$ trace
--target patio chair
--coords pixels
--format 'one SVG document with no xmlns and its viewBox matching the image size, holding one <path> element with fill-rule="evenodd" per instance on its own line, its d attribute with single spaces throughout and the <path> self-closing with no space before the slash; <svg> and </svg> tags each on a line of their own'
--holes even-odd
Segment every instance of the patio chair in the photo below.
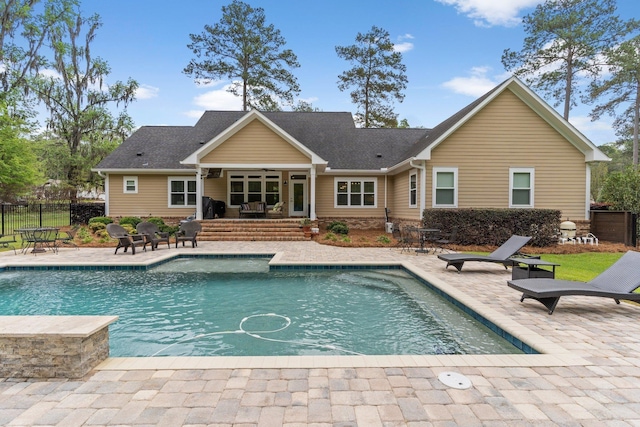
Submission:
<svg viewBox="0 0 640 427">
<path fill-rule="evenodd" d="M 444 250 L 449 251 L 451 250 L 451 244 L 456 241 L 457 233 L 457 226 L 449 233 L 441 233 L 439 237 L 434 240 L 433 243 L 435 247 L 434 249 L 434 253 L 439 250 L 441 254 Z"/>
<path fill-rule="evenodd" d="M 182 242 L 183 247 L 187 241 L 191 242 L 193 248 L 197 246 L 197 237 L 198 233 L 203 229 L 200 223 L 195 221 L 191 221 L 180 225 L 180 229 L 176 233 L 176 249 L 178 246 L 178 242 Z"/>
<path fill-rule="evenodd" d="M 488 255 L 467 254 L 459 253 L 442 254 L 438 255 L 438 258 L 447 262 L 446 268 L 451 265 L 455 267 L 460 273 L 465 261 L 473 261 L 499 263 L 503 264 L 506 268 L 513 265 L 513 261 L 509 259 L 514 255 L 517 254 L 519 250 L 527 244 L 531 237 L 525 236 L 512 235 L 510 238 L 494 251 Z"/>
<path fill-rule="evenodd" d="M 79 248 L 75 242 L 74 243 L 75 236 L 79 227 L 76 225 L 69 230 L 63 231 L 62 234 L 59 233 L 56 240 L 56 244 L 58 248 L 62 245 L 73 246 L 78 250 Z"/>
<path fill-rule="evenodd" d="M 623 300 L 640 302 L 640 293 L 633 292 L 640 286 L 640 252 L 628 251 L 616 262 L 606 270 L 589 282 L 581 282 L 542 278 L 507 280 L 508 286 L 522 292 L 521 303 L 526 298 L 531 298 L 540 302 L 547 308 L 549 315 L 553 313 L 561 296 L 573 295 L 580 296 L 591 296 L 611 298 L 618 304 Z"/>
<path fill-rule="evenodd" d="M 152 250 L 157 249 L 159 243 L 165 242 L 170 249 L 170 242 L 169 240 L 170 236 L 170 232 L 161 232 L 156 224 L 151 222 L 144 221 L 137 224 L 136 229 L 137 233 L 146 236 L 147 240 L 151 245 Z"/>
<path fill-rule="evenodd" d="M 147 240 L 144 235 L 134 234 L 130 234 L 121 226 L 117 224 L 108 224 L 106 228 L 108 233 L 111 238 L 118 240 L 118 244 L 115 250 L 114 254 L 117 254 L 118 249 L 123 248 L 125 253 L 126 253 L 129 247 L 132 249 L 132 255 L 135 255 L 135 250 L 136 246 L 142 246 L 144 251 L 146 251 Z"/>
<path fill-rule="evenodd" d="M 402 238 L 401 236 L 402 244 L 402 248 L 401 253 L 406 250 L 410 252 L 413 249 L 417 247 L 420 243 L 420 238 L 419 233 L 417 227 L 411 226 L 405 226 L 402 230 Z"/>
<path fill-rule="evenodd" d="M 0 248 L 14 249 L 13 250 L 15 255 L 17 252 L 15 246 L 17 243 L 16 235 L 14 234 L 0 234 Z"/>
</svg>

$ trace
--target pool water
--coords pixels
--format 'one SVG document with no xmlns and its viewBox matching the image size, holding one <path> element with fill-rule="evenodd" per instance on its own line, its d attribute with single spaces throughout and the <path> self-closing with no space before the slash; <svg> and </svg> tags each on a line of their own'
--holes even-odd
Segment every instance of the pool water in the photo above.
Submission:
<svg viewBox="0 0 640 427">
<path fill-rule="evenodd" d="M 369 270 L 269 270 L 267 259 L 176 259 L 148 271 L 13 271 L 0 273 L 0 315 L 119 315 L 119 320 L 110 326 L 110 356 L 213 356 L 399 354 L 490 354 L 521 353 L 516 348 L 429 290 L 426 286 L 399 269 Z"/>
</svg>

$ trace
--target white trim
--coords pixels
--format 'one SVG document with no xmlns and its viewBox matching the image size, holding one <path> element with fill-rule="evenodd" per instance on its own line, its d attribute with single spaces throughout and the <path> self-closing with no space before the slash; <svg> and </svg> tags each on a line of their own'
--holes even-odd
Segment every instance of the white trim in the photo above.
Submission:
<svg viewBox="0 0 640 427">
<path fill-rule="evenodd" d="M 458 208 L 458 195 L 459 191 L 458 182 L 458 167 L 433 167 L 432 172 L 432 208 Z M 454 182 L 453 186 L 454 196 L 453 204 L 442 204 L 438 205 L 436 202 L 437 190 L 437 173 L 453 173 L 454 178 Z"/>
<path fill-rule="evenodd" d="M 243 128 L 254 120 L 258 120 L 275 133 L 299 151 L 310 158 L 310 164 L 326 164 L 327 162 L 306 146 L 298 141 L 285 131 L 257 110 L 251 110 L 244 115 L 230 126 L 205 143 L 197 150 L 179 163 L 183 164 L 198 165 L 201 159 Z"/>
<path fill-rule="evenodd" d="M 243 202 L 247 202 L 248 190 L 248 175 L 258 176 L 259 174 L 261 181 L 261 201 L 266 201 L 266 195 L 267 193 L 266 188 L 267 176 L 277 176 L 278 188 L 278 200 L 283 202 L 283 192 L 282 171 L 245 170 L 227 170 L 226 173 L 227 198 L 226 202 L 228 207 L 235 208 L 241 206 L 238 204 L 231 204 L 231 186 L 232 176 L 239 175 L 243 176 L 242 183 L 243 181 Z M 270 179 L 267 181 L 275 181 L 275 179 Z M 270 208 L 273 204 L 266 205 Z M 235 181 L 241 181 L 238 179 L 232 179 Z M 240 194 L 235 192 L 232 194 Z"/>
<path fill-rule="evenodd" d="M 408 197 L 409 195 L 409 208 L 417 208 L 418 206 L 418 177 L 417 170 L 413 169 L 409 174 L 409 183 L 408 187 L 409 192 Z M 415 194 L 415 203 L 412 203 L 412 192 L 416 193 Z M 414 182 L 415 186 L 412 190 L 412 177 L 414 178 Z"/>
<path fill-rule="evenodd" d="M 509 208 L 533 208 L 535 205 L 534 201 L 535 183 L 535 168 L 527 167 L 515 167 L 513 168 L 509 168 Z M 513 205 L 513 194 L 514 174 L 516 173 L 527 173 L 530 175 L 529 200 L 529 205 Z"/>
<path fill-rule="evenodd" d="M 351 176 L 349 177 L 334 177 L 334 208 L 339 209 L 362 209 L 377 208 L 378 190 L 378 177 L 355 177 Z M 363 196 L 370 193 L 365 193 L 364 188 L 364 182 L 373 182 L 374 186 L 373 196 L 374 195 L 374 205 L 364 205 L 364 196 L 361 201 L 363 203 L 359 205 L 351 205 L 350 194 L 351 196 L 350 187 L 352 182 L 360 182 L 362 185 L 362 190 L 360 194 Z M 339 193 L 342 194 L 347 194 L 348 205 L 338 205 L 338 187 L 337 189 L 338 182 L 347 182 L 348 189 L 347 193 Z"/>
<path fill-rule="evenodd" d="M 138 178 L 137 176 L 123 176 L 123 194 L 138 194 L 139 189 Z M 128 190 L 127 182 L 129 181 L 133 181 L 134 190 Z"/>
<path fill-rule="evenodd" d="M 167 176 L 167 197 L 168 195 L 167 204 L 168 208 L 185 208 L 192 207 L 197 210 L 198 200 L 198 195 L 197 191 L 198 185 L 196 177 L 186 176 Z M 171 184 L 172 181 L 183 181 L 185 184 L 185 189 L 184 193 L 185 197 L 185 204 L 181 205 L 173 205 L 171 202 L 171 197 L 172 193 Z M 196 198 L 195 205 L 188 204 L 188 194 L 191 194 L 188 190 L 188 181 L 192 181 L 196 183 L 196 192 L 195 190 Z"/>
</svg>

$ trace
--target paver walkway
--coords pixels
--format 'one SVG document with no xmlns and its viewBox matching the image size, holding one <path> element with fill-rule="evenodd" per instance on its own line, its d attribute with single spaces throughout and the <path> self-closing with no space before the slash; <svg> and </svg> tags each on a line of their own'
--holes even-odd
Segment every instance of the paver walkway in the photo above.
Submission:
<svg viewBox="0 0 640 427">
<path fill-rule="evenodd" d="M 551 317 L 536 301 L 519 302 L 519 294 L 505 285 L 511 273 L 498 264 L 468 263 L 461 274 L 444 269 L 444 263 L 431 255 L 401 254 L 393 250 L 338 248 L 307 242 L 202 242 L 196 253 L 277 253 L 277 262 L 362 262 L 399 261 L 420 271 L 508 330 L 519 331 L 548 351 L 549 355 L 495 356 L 336 357 L 318 358 L 200 358 L 110 359 L 82 380 L 27 380 L 16 378 L 0 379 L 0 425 L 21 426 L 45 425 L 53 426 L 417 426 L 640 426 L 640 336 L 637 332 L 640 307 L 599 298 L 564 297 Z M 113 249 L 60 249 L 59 254 L 27 255 L 0 254 L 0 264 L 77 264 L 149 262 L 174 253 L 175 248 L 143 253 L 113 255 Z M 460 372 L 472 381 L 472 387 L 462 390 L 448 387 L 437 379 L 442 371 Z M 179 253 L 191 252 L 190 248 L 179 248 Z"/>
</svg>

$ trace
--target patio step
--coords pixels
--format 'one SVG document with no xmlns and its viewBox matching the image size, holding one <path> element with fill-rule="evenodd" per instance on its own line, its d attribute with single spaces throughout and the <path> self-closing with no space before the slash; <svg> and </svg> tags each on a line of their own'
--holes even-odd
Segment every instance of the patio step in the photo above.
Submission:
<svg viewBox="0 0 640 427">
<path fill-rule="evenodd" d="M 202 230 L 197 239 L 203 241 L 299 241 L 310 240 L 310 237 L 305 237 L 304 233 L 300 225 L 299 219 L 214 219 L 214 220 L 201 220 Z"/>
</svg>

